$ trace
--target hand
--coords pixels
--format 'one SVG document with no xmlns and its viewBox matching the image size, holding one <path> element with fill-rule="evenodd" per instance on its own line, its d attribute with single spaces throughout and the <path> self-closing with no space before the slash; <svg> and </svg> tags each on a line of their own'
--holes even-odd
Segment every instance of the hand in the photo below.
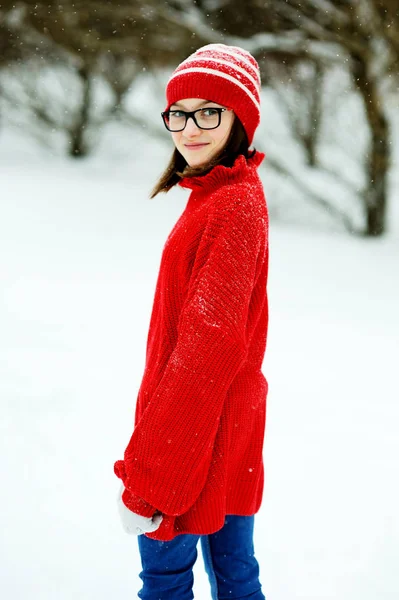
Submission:
<svg viewBox="0 0 399 600">
<path fill-rule="evenodd" d="M 152 518 L 144 517 L 133 512 L 127 508 L 122 499 L 122 494 L 124 490 L 123 483 L 119 490 L 117 502 L 119 515 L 125 532 L 129 534 L 138 535 L 155 531 L 159 528 L 163 518 L 161 514 L 155 514 Z"/>
</svg>

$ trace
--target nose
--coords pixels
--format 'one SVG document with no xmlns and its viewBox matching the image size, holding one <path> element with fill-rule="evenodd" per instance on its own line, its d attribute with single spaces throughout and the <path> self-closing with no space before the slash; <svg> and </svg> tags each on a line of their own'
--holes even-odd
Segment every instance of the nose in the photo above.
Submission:
<svg viewBox="0 0 399 600">
<path fill-rule="evenodd" d="M 184 135 L 187 137 L 191 137 L 197 135 L 201 133 L 201 129 L 196 125 L 192 117 L 188 117 L 184 131 Z"/>
</svg>

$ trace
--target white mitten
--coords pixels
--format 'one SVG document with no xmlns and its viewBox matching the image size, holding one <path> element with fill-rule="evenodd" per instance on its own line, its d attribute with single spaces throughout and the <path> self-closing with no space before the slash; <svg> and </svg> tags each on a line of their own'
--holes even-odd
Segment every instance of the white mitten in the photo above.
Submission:
<svg viewBox="0 0 399 600">
<path fill-rule="evenodd" d="M 146 517 L 136 514 L 127 508 L 122 499 L 124 488 L 123 484 L 122 484 L 119 491 L 117 500 L 118 510 L 123 527 L 126 533 L 130 534 L 139 535 L 146 533 L 152 532 L 158 529 L 161 523 L 163 518 L 161 514 L 157 514 L 151 518 Z"/>
</svg>

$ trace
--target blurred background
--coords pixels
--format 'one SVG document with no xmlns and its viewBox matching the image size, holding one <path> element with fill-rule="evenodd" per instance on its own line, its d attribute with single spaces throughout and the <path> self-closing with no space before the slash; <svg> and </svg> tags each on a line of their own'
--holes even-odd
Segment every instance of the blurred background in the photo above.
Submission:
<svg viewBox="0 0 399 600">
<path fill-rule="evenodd" d="M 168 140 L 158 114 L 163 108 L 164 86 L 168 76 L 178 63 L 203 44 L 217 42 L 240 45 L 252 52 L 260 64 L 264 91 L 262 125 L 255 141 L 258 148 L 268 153 L 267 167 L 272 171 L 271 180 L 275 181 L 270 199 L 273 216 L 297 221 L 322 220 L 356 234 L 379 236 L 389 230 L 393 202 L 398 204 L 394 165 L 397 160 L 399 85 L 399 14 L 396 0 L 305 0 L 300 3 L 288 0 L 202 0 L 92 1 L 44 2 L 5 0 L 0 5 L 0 145 L 7 144 L 4 131 L 13 126 L 26 138 L 33 138 L 52 152 L 82 160 L 98 151 L 101 139 L 110 124 L 122 126 L 114 129 L 115 137 L 129 128 L 132 140 L 138 128 L 154 138 Z M 128 150 L 133 158 L 137 148 L 133 143 Z"/>
<path fill-rule="evenodd" d="M 132 433 L 135 402 L 144 367 L 148 326 L 163 244 L 187 202 L 187 191 L 177 187 L 149 201 L 149 193 L 166 166 L 173 146 L 161 119 L 166 81 L 178 63 L 203 44 L 219 42 L 246 48 L 258 59 L 262 77 L 262 118 L 253 145 L 267 155 L 259 169 L 270 210 L 269 334 L 263 370 L 269 384 L 265 448 L 265 487 L 262 508 L 256 516 L 255 546 L 261 567 L 263 588 L 268 600 L 397 600 L 399 596 L 398 560 L 399 552 L 399 388 L 398 384 L 399 292 L 399 13 L 397 0 L 278 0 L 16 1 L 0 0 L 0 595 L 8 600 L 104 600 L 133 597 L 140 588 L 137 541 L 123 533 L 115 507 L 119 485 L 112 466 L 122 455 Z M 211 596 L 201 560 L 195 565 L 195 597 L 204 600 Z"/>
</svg>

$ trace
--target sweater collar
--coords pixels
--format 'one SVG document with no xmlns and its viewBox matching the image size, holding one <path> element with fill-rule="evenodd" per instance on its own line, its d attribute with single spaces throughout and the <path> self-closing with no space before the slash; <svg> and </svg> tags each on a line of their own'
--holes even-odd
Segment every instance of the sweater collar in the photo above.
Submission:
<svg viewBox="0 0 399 600">
<path fill-rule="evenodd" d="M 202 176 L 190 177 L 183 177 L 179 182 L 179 186 L 201 192 L 208 192 L 222 185 L 231 183 L 237 179 L 241 179 L 246 174 L 257 169 L 265 157 L 264 153 L 255 150 L 254 155 L 247 159 L 242 155 L 238 155 L 232 167 L 228 167 L 221 165 L 217 165 L 208 173 Z"/>
</svg>

